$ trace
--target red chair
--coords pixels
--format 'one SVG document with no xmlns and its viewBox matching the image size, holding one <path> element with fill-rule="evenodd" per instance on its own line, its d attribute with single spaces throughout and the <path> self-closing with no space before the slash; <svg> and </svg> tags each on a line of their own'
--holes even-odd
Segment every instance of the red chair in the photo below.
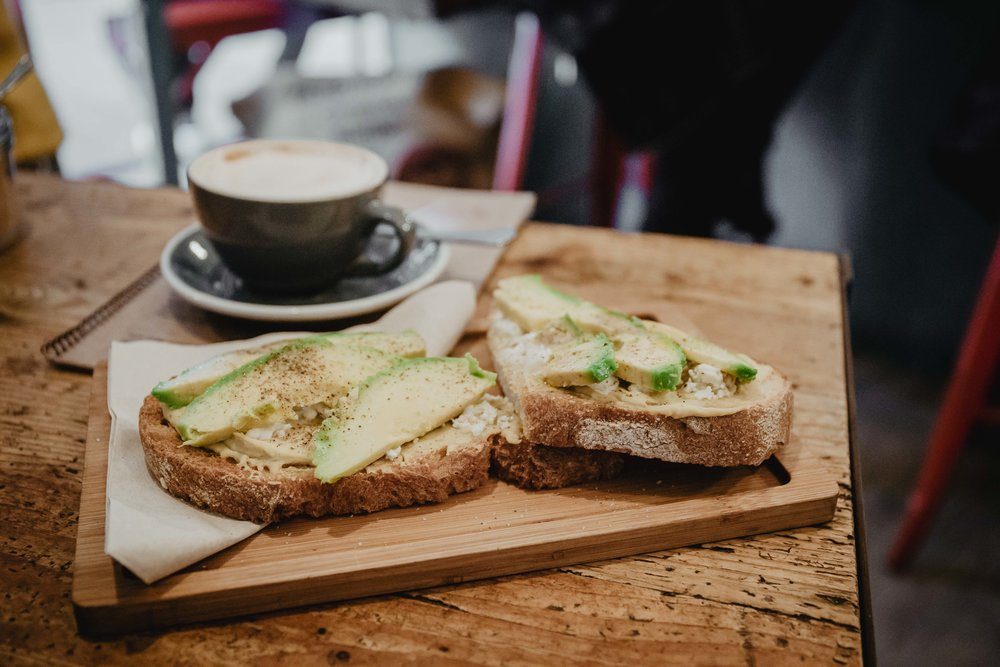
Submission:
<svg viewBox="0 0 1000 667">
<path fill-rule="evenodd" d="M 503 191 L 521 189 L 532 135 L 544 41 L 538 18 L 528 12 L 517 16 L 514 40 L 508 73 L 504 112 L 495 164 L 493 189 Z M 598 119 L 594 140 L 594 150 L 589 181 L 592 205 L 591 225 L 614 227 L 619 196 L 630 175 L 625 167 L 629 155 L 601 115 Z M 638 187 L 649 193 L 653 160 L 649 154 L 636 154 Z"/>
<path fill-rule="evenodd" d="M 534 125 L 534 118 L 537 101 L 539 73 L 543 47 L 543 35 L 538 17 L 525 11 L 516 17 L 515 32 L 508 72 L 503 120 L 501 126 L 494 172 L 493 190 L 511 191 L 520 189 L 522 182 Z"/>
<path fill-rule="evenodd" d="M 511 191 L 521 189 L 532 138 L 544 44 L 544 37 L 538 18 L 531 13 L 523 12 L 517 16 L 505 90 L 505 103 L 494 165 L 492 190 Z M 600 116 L 594 138 L 594 152 L 588 184 L 592 199 L 591 224 L 614 227 L 618 198 L 627 177 L 626 162 L 628 155 L 615 135 Z M 436 146 L 418 146 L 405 155 L 394 168 L 394 177 L 404 180 L 415 171 L 426 171 L 426 163 L 436 160 L 450 161 L 448 152 Z M 653 166 L 651 154 L 637 155 L 639 187 L 648 194 Z"/>
<path fill-rule="evenodd" d="M 521 189 L 533 132 L 543 47 L 543 35 L 537 16 L 523 11 L 516 18 L 514 35 L 504 92 L 504 103 L 493 165 L 491 189 L 501 191 L 513 191 Z M 455 182 L 455 172 L 470 169 L 469 158 L 464 149 L 443 146 L 431 141 L 414 146 L 401 157 L 393 167 L 393 177 L 399 180 L 415 180 L 419 182 L 435 182 L 425 180 L 430 173 L 443 178 L 442 184 L 463 187 L 477 187 L 465 182 Z"/>
<path fill-rule="evenodd" d="M 903 570 L 909 565 L 923 541 L 946 488 L 952 472 L 972 428 L 979 419 L 998 421 L 997 410 L 990 411 L 986 405 L 987 394 L 995 377 L 1000 356 L 1000 239 L 998 239 L 980 291 L 930 439 L 918 480 L 908 500 L 904 517 L 888 557 L 888 566 L 895 571 Z"/>
</svg>

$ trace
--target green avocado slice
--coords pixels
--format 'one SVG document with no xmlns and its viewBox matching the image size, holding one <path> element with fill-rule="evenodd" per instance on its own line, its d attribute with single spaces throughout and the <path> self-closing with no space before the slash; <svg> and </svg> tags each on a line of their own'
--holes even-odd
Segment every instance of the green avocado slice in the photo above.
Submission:
<svg viewBox="0 0 1000 667">
<path fill-rule="evenodd" d="M 536 331 L 542 329 L 570 312 L 581 303 L 580 299 L 563 293 L 545 284 L 538 275 L 523 275 L 505 279 L 500 281 L 493 295 L 496 304 L 503 313 L 515 322 L 525 331 Z"/>
<path fill-rule="evenodd" d="M 610 336 L 623 332 L 629 332 L 643 327 L 640 321 L 626 314 L 599 306 L 593 303 L 562 292 L 544 283 L 539 275 L 532 274 L 508 278 L 500 281 L 494 293 L 494 299 L 500 311 L 526 331 L 539 331 L 569 316 L 581 330 L 592 333 L 603 332 Z"/>
<path fill-rule="evenodd" d="M 166 415 L 187 445 L 205 445 L 224 440 L 236 431 L 244 431 L 263 425 L 293 420 L 296 408 L 320 402 L 331 402 L 367 377 L 401 362 L 401 358 L 371 347 L 332 343 L 326 339 L 317 337 L 294 342 L 245 364 L 217 381 L 186 406 L 176 410 L 167 410 Z"/>
<path fill-rule="evenodd" d="M 387 451 L 424 435 L 457 416 L 469 405 L 480 399 L 495 382 L 496 374 L 481 369 L 474 358 L 468 355 L 464 358 L 431 357 L 408 360 L 371 376 L 358 386 L 356 395 L 341 400 L 333 416 L 326 419 L 314 436 L 315 448 L 313 458 L 316 478 L 328 483 L 357 472 L 383 456 Z"/>
<path fill-rule="evenodd" d="M 677 389 L 687 360 L 682 348 L 670 338 L 664 335 L 643 330 L 638 334 L 623 334 L 618 340 L 620 347 L 617 352 L 618 367 L 615 374 L 622 379 L 634 384 L 647 391 L 657 392 Z"/>
<path fill-rule="evenodd" d="M 542 371 L 542 378 L 547 384 L 558 387 L 579 386 L 601 382 L 610 377 L 617 367 L 614 345 L 605 334 L 601 333 L 594 336 L 581 335 L 579 341 L 554 348 L 552 357 L 546 364 Z"/>
<path fill-rule="evenodd" d="M 672 326 L 657 322 L 646 322 L 647 326 L 651 329 L 666 335 L 678 343 L 688 358 L 693 362 L 709 364 L 718 368 L 744 382 L 754 381 L 758 371 L 755 362 L 745 355 L 731 352 L 716 344 L 694 336 Z"/>
<path fill-rule="evenodd" d="M 262 356 L 289 344 L 289 339 L 253 348 L 221 354 L 186 370 L 174 377 L 159 383 L 152 390 L 152 395 L 169 408 L 176 409 L 187 405 L 225 375 Z M 318 334 L 297 340 L 323 338 L 335 343 L 360 344 L 403 357 L 416 357 L 425 354 L 425 345 L 421 335 L 411 329 L 397 333 L 371 332 L 333 332 Z"/>
<path fill-rule="evenodd" d="M 640 320 L 621 312 L 605 308 L 589 302 L 582 302 L 571 314 L 583 330 L 593 333 L 604 333 L 616 340 L 620 336 L 641 333 L 645 328 Z"/>
<path fill-rule="evenodd" d="M 729 351 L 715 344 L 662 323 L 642 320 L 559 291 L 545 284 L 538 275 L 521 275 L 501 280 L 493 295 L 502 313 L 514 321 L 525 331 L 540 331 L 566 317 L 571 318 L 579 330 L 592 333 L 603 333 L 621 345 L 617 351 L 618 376 L 629 381 L 622 373 L 638 379 L 637 384 L 654 391 L 653 386 L 678 386 L 683 365 L 677 371 L 677 365 L 682 357 L 695 362 L 711 364 L 745 382 L 753 380 L 757 373 L 756 365 L 749 357 Z M 652 333 L 667 337 L 679 345 L 681 354 L 661 340 L 649 340 L 638 343 L 634 339 Z M 662 349 L 664 354 L 660 360 L 645 356 L 641 359 L 627 348 L 642 345 L 643 355 Z"/>
</svg>

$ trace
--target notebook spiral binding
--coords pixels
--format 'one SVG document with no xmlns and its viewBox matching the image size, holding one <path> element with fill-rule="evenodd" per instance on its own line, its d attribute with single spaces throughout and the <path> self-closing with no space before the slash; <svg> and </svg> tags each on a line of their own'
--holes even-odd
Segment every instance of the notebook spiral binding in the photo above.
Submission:
<svg viewBox="0 0 1000 667">
<path fill-rule="evenodd" d="M 42 355 L 49 361 L 55 364 L 76 368 L 80 368 L 72 364 L 66 364 L 59 358 L 98 326 L 106 321 L 139 293 L 159 278 L 160 274 L 159 266 L 155 265 L 130 284 L 99 307 L 76 325 L 43 344 L 41 348 Z"/>
</svg>

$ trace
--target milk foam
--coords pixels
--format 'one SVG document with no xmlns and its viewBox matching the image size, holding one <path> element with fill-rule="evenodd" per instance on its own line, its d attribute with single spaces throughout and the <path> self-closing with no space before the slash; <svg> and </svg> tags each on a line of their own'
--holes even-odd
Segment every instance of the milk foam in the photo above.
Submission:
<svg viewBox="0 0 1000 667">
<path fill-rule="evenodd" d="M 388 172 L 385 162 L 374 153 L 358 147 L 330 142 L 257 140 L 216 148 L 202 155 L 192 162 L 188 170 L 189 179 L 204 189 L 224 195 L 259 201 L 282 202 L 305 202 L 351 196 L 377 187 L 386 179 Z"/>
</svg>

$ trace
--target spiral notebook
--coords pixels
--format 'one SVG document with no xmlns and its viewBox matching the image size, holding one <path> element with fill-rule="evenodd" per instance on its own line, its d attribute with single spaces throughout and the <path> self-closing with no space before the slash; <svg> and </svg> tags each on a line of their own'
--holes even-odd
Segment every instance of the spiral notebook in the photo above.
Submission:
<svg viewBox="0 0 1000 667">
<path fill-rule="evenodd" d="M 73 327 L 44 344 L 41 350 L 46 359 L 59 366 L 88 371 L 107 357 L 111 340 L 123 341 L 145 339 L 197 344 L 252 337 L 269 332 L 287 330 L 289 323 L 251 321 L 214 314 L 191 305 L 174 295 L 161 275 L 158 266 L 154 266 Z M 518 228 L 532 212 L 535 202 L 535 194 L 523 192 L 495 192 L 457 189 L 392 182 L 383 187 L 382 198 L 386 203 L 409 211 L 432 206 L 440 213 L 441 225 L 455 229 Z M 500 249 L 469 246 L 454 246 L 448 266 L 439 280 L 469 280 L 478 286 L 488 277 L 501 253 Z M 345 320 L 293 324 L 295 330 L 324 330 L 337 329 L 377 318 L 378 312 L 367 316 Z"/>
</svg>

